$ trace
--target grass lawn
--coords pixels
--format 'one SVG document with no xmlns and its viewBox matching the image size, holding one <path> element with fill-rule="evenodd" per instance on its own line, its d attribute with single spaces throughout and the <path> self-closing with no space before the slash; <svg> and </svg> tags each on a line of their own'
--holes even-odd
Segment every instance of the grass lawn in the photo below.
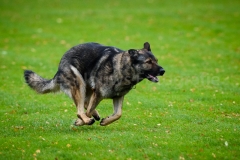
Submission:
<svg viewBox="0 0 240 160">
<path fill-rule="evenodd" d="M 240 0 L 229 1 L 223 0 L 195 0 L 191 1 L 183 0 L 170 1 L 166 0 L 138 0 L 104 1 L 54 0 L 50 1 L 44 0 L 29 1 L 25 0 L 1 0 L 0 5 L 0 123 L 0 160 L 17 159 L 54 159 L 58 160 L 73 159 L 125 159 L 129 160 L 148 159 L 200 159 L 240 159 L 240 32 Z M 109 126 L 103 127 L 97 122 L 91 126 L 76 127 L 72 125 L 76 118 L 76 110 L 71 99 L 63 94 L 56 94 L 38 95 L 25 84 L 23 77 L 23 69 L 29 69 L 46 78 L 52 78 L 56 72 L 60 58 L 69 48 L 80 43 L 91 41 L 118 47 L 125 50 L 133 48 L 142 48 L 143 42 L 150 42 L 152 51 L 166 71 L 158 84 L 145 80 L 137 85 L 125 98 L 122 118 Z M 102 118 L 112 114 L 112 100 L 105 100 L 97 107 Z"/>
</svg>

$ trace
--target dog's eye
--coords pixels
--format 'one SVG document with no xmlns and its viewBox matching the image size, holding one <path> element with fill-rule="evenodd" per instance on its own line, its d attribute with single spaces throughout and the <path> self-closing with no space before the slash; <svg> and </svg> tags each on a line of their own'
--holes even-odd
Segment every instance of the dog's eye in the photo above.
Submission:
<svg viewBox="0 0 240 160">
<path fill-rule="evenodd" d="M 147 60 L 146 63 L 151 64 L 152 64 L 152 61 L 151 60 Z"/>
</svg>

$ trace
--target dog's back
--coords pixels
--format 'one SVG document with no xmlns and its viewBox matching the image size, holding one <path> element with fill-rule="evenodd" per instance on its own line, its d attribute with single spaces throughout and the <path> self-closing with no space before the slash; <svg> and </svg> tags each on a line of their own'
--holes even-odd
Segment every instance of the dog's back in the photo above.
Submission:
<svg viewBox="0 0 240 160">
<path fill-rule="evenodd" d="M 71 66 L 75 67 L 81 75 L 85 80 L 90 77 L 90 72 L 92 72 L 96 66 L 102 64 L 101 60 L 105 59 L 102 57 L 108 57 L 113 58 L 114 55 L 118 54 L 123 51 L 119 49 L 114 47 L 108 46 L 104 46 L 100 44 L 96 43 L 85 43 L 73 47 L 64 54 L 60 62 L 59 67 L 57 72 L 53 78 L 48 80 L 48 79 L 43 78 L 34 72 L 30 70 L 28 70 L 24 71 L 24 75 L 26 82 L 31 88 L 37 92 L 42 94 L 59 91 L 61 89 L 70 96 L 70 93 L 67 93 L 65 89 L 70 87 L 74 85 L 75 81 L 75 77 L 76 77 L 71 68 Z M 76 83 L 75 86 L 77 85 Z"/>
<path fill-rule="evenodd" d="M 114 47 L 108 46 L 104 46 L 100 44 L 96 43 L 85 43 L 73 47 L 68 51 L 64 54 L 61 60 L 59 65 L 59 69 L 60 71 L 64 70 L 71 65 L 78 69 L 78 71 L 82 74 L 88 70 L 92 70 L 92 69 L 104 55 L 105 54 L 109 54 L 113 55 L 123 51 L 119 49 Z"/>
</svg>

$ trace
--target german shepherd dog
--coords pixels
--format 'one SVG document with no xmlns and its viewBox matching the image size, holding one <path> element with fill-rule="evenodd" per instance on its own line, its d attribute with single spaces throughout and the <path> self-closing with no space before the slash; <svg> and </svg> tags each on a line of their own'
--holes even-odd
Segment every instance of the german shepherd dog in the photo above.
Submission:
<svg viewBox="0 0 240 160">
<path fill-rule="evenodd" d="M 96 43 L 87 43 L 78 45 L 72 48 L 64 54 L 60 62 L 58 70 L 54 77 L 52 79 L 48 80 L 41 77 L 32 71 L 28 70 L 24 70 L 24 76 L 27 84 L 34 90 L 39 93 L 43 94 L 51 92 L 56 92 L 60 90 L 66 93 L 69 97 L 73 99 L 77 109 L 77 115 L 78 119 L 74 122 L 76 126 L 87 125 L 92 125 L 96 120 L 100 120 L 100 117 L 96 109 L 97 105 L 104 99 L 108 98 L 113 99 L 113 103 L 114 113 L 111 115 L 101 120 L 100 125 L 105 126 L 117 120 L 121 117 L 124 97 L 136 84 L 146 78 L 147 79 L 153 82 L 158 82 L 157 76 L 161 76 L 166 72 L 163 68 L 157 64 L 157 60 L 152 53 L 150 47 L 150 45 L 147 41 L 144 45 L 143 49 L 132 49 L 125 51 L 114 47 L 106 46 Z"/>
</svg>

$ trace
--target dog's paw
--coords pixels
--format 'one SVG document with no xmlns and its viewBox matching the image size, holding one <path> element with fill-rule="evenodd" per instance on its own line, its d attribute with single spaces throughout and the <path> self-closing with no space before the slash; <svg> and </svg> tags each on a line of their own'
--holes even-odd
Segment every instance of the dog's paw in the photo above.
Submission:
<svg viewBox="0 0 240 160">
<path fill-rule="evenodd" d="M 77 119 L 74 124 L 76 126 L 81 126 L 86 124 L 81 120 L 81 119 Z"/>
<path fill-rule="evenodd" d="M 95 121 L 95 119 L 94 118 L 90 118 L 88 117 L 84 114 L 82 114 L 82 116 L 79 114 L 77 114 L 77 117 L 82 121 L 83 121 L 84 124 L 88 125 L 92 125 Z"/>
<path fill-rule="evenodd" d="M 98 116 L 93 115 L 94 119 L 98 121 L 101 119 L 100 116 L 96 115 Z"/>
<path fill-rule="evenodd" d="M 101 122 L 100 120 L 100 124 L 101 126 L 105 126 L 108 125 L 104 122 L 105 118 L 102 118 Z"/>
<path fill-rule="evenodd" d="M 95 123 L 95 119 L 92 118 L 87 124 L 87 125 L 91 125 Z"/>
</svg>

